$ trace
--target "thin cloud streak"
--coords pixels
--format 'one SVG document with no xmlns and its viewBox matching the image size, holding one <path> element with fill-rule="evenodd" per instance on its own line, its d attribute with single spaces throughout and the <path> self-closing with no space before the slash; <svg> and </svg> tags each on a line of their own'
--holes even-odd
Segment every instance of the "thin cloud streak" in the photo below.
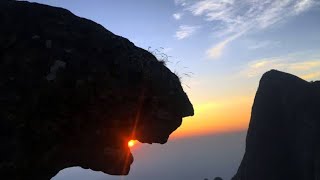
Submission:
<svg viewBox="0 0 320 180">
<path fill-rule="evenodd" d="M 201 27 L 197 26 L 182 25 L 180 26 L 179 27 L 179 28 L 175 35 L 175 37 L 179 40 L 185 39 L 189 37 L 197 31 L 195 30 L 197 30 Z"/>
<path fill-rule="evenodd" d="M 226 45 L 237 38 L 242 35 L 243 32 L 236 34 L 227 38 L 223 41 L 219 43 L 211 48 L 207 50 L 207 55 L 209 58 L 216 59 L 220 57 L 222 55 L 223 51 L 224 50 Z"/>
<path fill-rule="evenodd" d="M 270 47 L 279 47 L 280 43 L 279 41 L 270 41 L 266 40 L 268 41 L 263 41 L 257 42 L 254 44 L 248 47 L 249 50 L 254 50 Z"/>
<path fill-rule="evenodd" d="M 220 38 L 224 39 L 218 43 L 208 51 L 217 53 L 207 53 L 211 59 L 220 57 L 223 50 L 228 44 L 245 34 L 252 32 L 259 31 L 270 27 L 275 24 L 287 19 L 292 16 L 296 16 L 319 4 L 314 0 L 245 0 L 241 1 L 231 0 L 202 0 L 198 1 L 194 0 L 175 0 L 176 4 L 182 6 L 184 10 L 189 12 L 195 16 L 202 16 L 207 21 L 212 22 L 214 29 L 214 33 Z M 237 35 L 240 33 L 241 31 L 241 35 Z"/>
</svg>

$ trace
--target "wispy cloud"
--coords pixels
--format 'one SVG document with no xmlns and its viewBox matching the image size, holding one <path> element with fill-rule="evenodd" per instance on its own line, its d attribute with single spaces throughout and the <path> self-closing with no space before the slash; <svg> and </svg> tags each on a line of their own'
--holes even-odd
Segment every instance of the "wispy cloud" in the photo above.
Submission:
<svg viewBox="0 0 320 180">
<path fill-rule="evenodd" d="M 265 48 L 270 47 L 277 47 L 281 44 L 280 43 L 279 41 L 272 41 L 266 40 L 268 41 L 264 41 L 256 42 L 248 47 L 248 49 L 253 50 Z"/>
<path fill-rule="evenodd" d="M 227 38 L 223 41 L 219 43 L 218 44 L 213 46 L 212 48 L 208 49 L 206 53 L 209 58 L 219 58 L 222 54 L 224 49 L 227 44 L 240 36 L 241 36 L 242 32 L 241 32 L 237 34 L 234 34 L 234 35 Z"/>
<path fill-rule="evenodd" d="M 248 78 L 258 77 L 260 76 L 267 71 L 272 70 L 270 69 L 275 69 L 295 74 L 304 79 L 309 80 L 316 78 L 320 78 L 320 59 L 299 61 L 295 60 L 290 57 L 271 57 L 273 58 L 268 58 L 252 61 L 247 64 L 241 72 L 240 74 Z"/>
<path fill-rule="evenodd" d="M 290 17 L 298 15 L 316 5 L 316 0 L 240 0 L 175 0 L 175 3 L 182 6 L 184 10 L 191 13 L 192 15 L 204 17 L 205 21 L 213 22 L 212 24 L 218 37 L 223 38 L 222 41 L 214 45 L 213 50 L 220 50 L 216 52 L 220 52 L 231 42 L 245 34 L 255 31 L 266 29 L 273 25 Z M 212 58 L 216 58 L 220 56 L 214 56 L 207 54 Z M 236 35 L 240 33 L 242 35 Z"/>
<path fill-rule="evenodd" d="M 312 0 L 301 0 L 301 1 L 295 4 L 295 11 L 296 13 L 300 13 L 300 12 L 304 11 L 312 6 L 315 2 Z"/>
<path fill-rule="evenodd" d="M 173 13 L 173 18 L 176 20 L 180 20 L 182 18 L 183 14 L 181 13 L 175 13 L 174 15 Z"/>
<path fill-rule="evenodd" d="M 201 27 L 197 26 L 181 25 L 176 33 L 175 36 L 177 39 L 181 40 L 189 37 L 197 31 L 195 30 L 197 30 Z"/>
<path fill-rule="evenodd" d="M 186 1 L 188 0 L 174 0 L 175 4 L 178 5 L 184 6 L 187 5 Z"/>
</svg>

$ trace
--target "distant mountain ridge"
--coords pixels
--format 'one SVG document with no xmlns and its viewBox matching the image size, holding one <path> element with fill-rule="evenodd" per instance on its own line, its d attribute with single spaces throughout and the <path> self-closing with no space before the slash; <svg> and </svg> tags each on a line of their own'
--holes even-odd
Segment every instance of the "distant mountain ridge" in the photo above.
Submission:
<svg viewBox="0 0 320 180">
<path fill-rule="evenodd" d="M 308 82 L 290 74 L 274 70 L 271 70 L 263 75 L 260 81 L 259 87 L 257 91 L 252 109 L 251 118 L 246 140 L 246 151 L 240 166 L 233 180 L 320 180 L 320 81 Z"/>
</svg>

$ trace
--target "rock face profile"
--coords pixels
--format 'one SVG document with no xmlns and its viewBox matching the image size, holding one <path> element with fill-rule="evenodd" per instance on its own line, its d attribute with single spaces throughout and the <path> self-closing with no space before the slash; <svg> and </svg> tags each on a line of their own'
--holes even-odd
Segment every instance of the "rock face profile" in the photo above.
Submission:
<svg viewBox="0 0 320 180">
<path fill-rule="evenodd" d="M 123 175 L 128 174 L 133 158 L 126 143 L 131 139 L 136 139 L 145 143 L 165 143 L 172 132 L 180 126 L 183 117 L 194 115 L 193 107 L 181 86 L 179 78 L 147 51 L 137 47 L 128 40 L 112 33 L 101 26 L 89 20 L 75 16 L 67 10 L 34 3 L 8 0 L 0 0 L 0 7 L 0 123 L 0 179 L 16 180 L 21 179 L 50 179 L 63 169 L 68 167 L 79 166 L 114 175 Z"/>
<path fill-rule="evenodd" d="M 246 141 L 246 151 L 238 171 L 232 180 L 316 180 L 320 179 L 320 86 L 320 81 L 312 82 L 308 82 L 292 75 L 274 70 L 271 70 L 263 75 L 254 101 L 249 128 Z"/>
</svg>

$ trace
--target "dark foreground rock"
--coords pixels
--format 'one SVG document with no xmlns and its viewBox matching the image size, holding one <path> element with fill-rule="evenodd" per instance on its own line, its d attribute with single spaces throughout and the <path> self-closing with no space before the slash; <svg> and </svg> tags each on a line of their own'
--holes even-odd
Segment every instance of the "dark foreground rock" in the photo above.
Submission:
<svg viewBox="0 0 320 180">
<path fill-rule="evenodd" d="M 0 179 L 49 179 L 61 170 L 68 167 L 79 166 L 115 175 L 128 174 L 133 159 L 126 143 L 131 139 L 137 139 L 142 142 L 149 143 L 165 143 L 172 132 L 181 125 L 182 117 L 193 115 L 193 108 L 179 81 L 178 77 L 167 68 L 150 53 L 136 46 L 125 38 L 115 35 L 101 26 L 89 20 L 78 17 L 66 10 L 33 3 L 5 0 L 0 0 L 0 7 L 0 143 Z"/>
<path fill-rule="evenodd" d="M 254 102 L 252 109 L 251 119 L 246 141 L 246 151 L 238 171 L 232 180 L 316 180 L 320 179 L 320 88 L 320 82 L 307 82 L 295 76 L 282 72 L 271 70 L 263 75 Z"/>
</svg>

